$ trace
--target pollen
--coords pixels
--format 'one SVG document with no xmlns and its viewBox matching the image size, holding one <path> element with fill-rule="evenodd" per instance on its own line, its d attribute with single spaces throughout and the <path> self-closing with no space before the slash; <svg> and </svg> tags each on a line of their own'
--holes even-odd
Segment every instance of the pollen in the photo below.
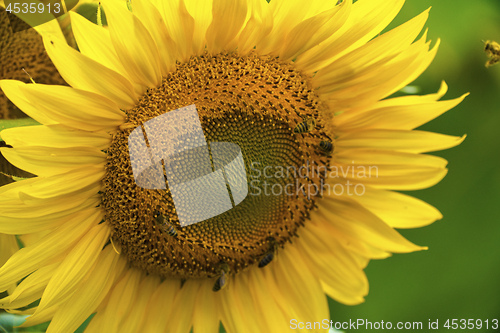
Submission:
<svg viewBox="0 0 500 333">
<path fill-rule="evenodd" d="M 321 116 L 324 106 L 311 88 L 307 77 L 298 72 L 291 63 L 283 63 L 277 58 L 252 54 L 243 56 L 227 53 L 212 55 L 208 53 L 177 64 L 176 70 L 164 77 L 159 87 L 149 89 L 134 108 L 126 111 L 127 121 L 115 134 L 107 155 L 106 173 L 102 195 L 105 217 L 112 227 L 113 240 L 132 265 L 162 278 L 212 278 L 218 276 L 222 264 L 231 275 L 270 258 L 269 249 L 276 246 L 283 248 L 297 236 L 297 230 L 306 224 L 321 190 L 331 157 L 325 154 L 320 143 L 333 141 L 325 132 Z M 169 188 L 160 190 L 138 187 L 133 176 L 127 140 L 133 129 L 160 115 L 192 104 L 196 106 L 205 137 L 208 142 L 233 142 L 241 148 L 247 177 L 248 193 L 244 200 L 233 208 L 212 218 L 186 226 L 181 226 Z M 303 123 L 315 123 L 302 132 L 294 130 Z M 158 215 L 168 222 L 168 227 L 158 224 Z"/>
</svg>

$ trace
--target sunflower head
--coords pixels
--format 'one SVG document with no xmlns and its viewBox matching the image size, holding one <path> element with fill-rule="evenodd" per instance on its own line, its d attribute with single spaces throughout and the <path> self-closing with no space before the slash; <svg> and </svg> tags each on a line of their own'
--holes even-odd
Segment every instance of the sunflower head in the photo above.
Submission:
<svg viewBox="0 0 500 333">
<path fill-rule="evenodd" d="M 12 148 L 1 148 L 2 153 L 12 164 L 39 176 L 0 188 L 0 232 L 8 234 L 40 234 L 44 236 L 17 253 L 0 269 L 0 286 L 5 288 L 22 280 L 13 294 L 0 301 L 1 306 L 15 311 L 40 298 L 39 304 L 28 311 L 27 325 L 52 319 L 51 330 L 64 332 L 73 330 L 94 312 L 88 330 L 128 331 L 218 331 L 219 320 L 229 332 L 282 331 L 293 317 L 303 322 L 329 317 L 325 294 L 347 304 L 361 303 L 368 290 L 363 269 L 370 259 L 423 249 L 407 241 L 393 229 L 424 226 L 442 217 L 434 207 L 393 190 L 416 190 L 434 185 L 446 175 L 446 160 L 421 153 L 457 146 L 463 138 L 413 130 L 458 104 L 463 98 L 438 102 L 447 89 L 445 83 L 437 94 L 387 98 L 415 79 L 430 63 L 438 47 L 429 48 L 425 33 L 418 40 L 429 11 L 379 36 L 404 3 L 398 0 L 320 1 L 208 0 L 138 1 L 133 3 L 111 0 L 102 2 L 108 25 L 95 24 L 73 12 L 69 13 L 77 50 L 46 26 L 40 28 L 46 52 L 68 86 L 30 84 L 4 79 L 0 86 L 9 99 L 42 126 L 8 129 L 1 135 Z"/>
</svg>

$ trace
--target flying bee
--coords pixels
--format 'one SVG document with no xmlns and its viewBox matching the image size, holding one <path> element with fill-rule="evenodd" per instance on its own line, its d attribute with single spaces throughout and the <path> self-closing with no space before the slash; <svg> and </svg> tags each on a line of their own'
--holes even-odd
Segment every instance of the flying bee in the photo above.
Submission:
<svg viewBox="0 0 500 333">
<path fill-rule="evenodd" d="M 218 269 L 219 271 L 219 275 L 214 284 L 212 289 L 215 293 L 216 292 L 223 289 L 227 284 L 227 276 L 229 272 L 229 267 L 226 263 L 222 262 L 221 262 Z"/>
<path fill-rule="evenodd" d="M 488 67 L 497 63 L 500 61 L 500 44 L 494 41 L 487 40 L 485 43 L 485 47 L 484 50 L 490 59 L 486 62 L 485 66 Z"/>
<path fill-rule="evenodd" d="M 321 141 L 319 145 L 322 151 L 324 151 L 326 153 L 331 153 L 333 150 L 333 146 L 332 142 L 324 140 L 322 141 Z"/>
<path fill-rule="evenodd" d="M 268 265 L 274 258 L 276 253 L 277 253 L 278 245 L 274 238 L 272 237 L 268 237 L 268 240 L 270 244 L 270 248 L 264 255 L 260 261 L 258 265 L 259 268 L 262 268 Z"/>
<path fill-rule="evenodd" d="M 309 118 L 304 119 L 304 121 L 298 124 L 294 129 L 294 133 L 298 133 L 299 134 L 304 133 L 308 133 L 312 131 L 315 127 L 316 125 L 316 121 L 313 117 L 309 117 Z"/>
<path fill-rule="evenodd" d="M 155 219 L 158 224 L 162 226 L 163 230 L 169 234 L 170 236 L 175 237 L 177 236 L 177 231 L 176 229 L 167 217 L 163 216 L 161 213 L 157 212 Z"/>
</svg>

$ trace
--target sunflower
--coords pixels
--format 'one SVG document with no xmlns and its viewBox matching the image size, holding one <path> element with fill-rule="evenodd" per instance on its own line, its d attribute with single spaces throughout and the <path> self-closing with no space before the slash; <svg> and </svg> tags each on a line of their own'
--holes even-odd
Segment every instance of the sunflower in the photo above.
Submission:
<svg viewBox="0 0 500 333">
<path fill-rule="evenodd" d="M 394 228 L 413 228 L 427 225 L 442 217 L 435 208 L 419 200 L 394 191 L 422 189 L 434 185 L 446 175 L 446 160 L 423 153 L 457 146 L 464 138 L 413 130 L 457 105 L 464 97 L 439 102 L 447 89 L 444 83 L 436 94 L 387 98 L 418 77 L 431 62 L 437 50 L 420 33 L 428 16 L 428 10 L 391 31 L 379 35 L 401 9 L 404 0 L 312 1 L 216 0 L 135 1 L 130 11 L 124 1 L 112 0 L 102 2 L 109 26 L 99 26 L 71 11 L 72 27 L 79 51 L 69 47 L 60 36 L 41 30 L 47 54 L 69 86 L 27 84 L 12 80 L 1 80 L 0 87 L 14 104 L 43 125 L 4 130 L 0 135 L 12 148 L 0 149 L 7 161 L 38 176 L 0 187 L 0 232 L 11 235 L 38 235 L 13 255 L 0 270 L 0 291 L 19 283 L 11 294 L 0 301 L 1 306 L 11 312 L 30 315 L 23 325 L 28 326 L 51 320 L 48 332 L 72 332 L 91 316 L 88 332 L 209 332 L 218 332 L 221 323 L 228 332 L 281 332 L 290 329 L 292 321 L 311 322 L 329 318 L 327 296 L 346 304 L 360 304 L 369 289 L 363 270 L 370 260 L 423 249 L 404 239 Z M 138 184 L 131 161 L 130 136 L 159 117 L 187 109 L 196 109 L 206 142 L 232 142 L 241 149 L 249 194 L 231 209 L 197 223 L 183 226 L 172 188 L 146 188 Z"/>
</svg>

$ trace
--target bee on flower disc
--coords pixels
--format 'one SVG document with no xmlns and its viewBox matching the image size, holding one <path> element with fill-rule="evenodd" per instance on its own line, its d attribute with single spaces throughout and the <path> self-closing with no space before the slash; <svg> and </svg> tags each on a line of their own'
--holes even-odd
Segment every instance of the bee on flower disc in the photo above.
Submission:
<svg viewBox="0 0 500 333">
<path fill-rule="evenodd" d="M 310 118 L 307 118 L 302 122 L 297 125 L 294 129 L 294 133 L 298 133 L 299 134 L 304 133 L 308 133 L 312 131 L 315 127 L 316 126 L 316 122 L 314 118 L 312 117 L 308 117 Z"/>
<path fill-rule="evenodd" d="M 319 145 L 321 150 L 326 153 L 331 153 L 333 150 L 333 146 L 332 142 L 324 140 L 322 141 L 321 141 Z"/>
<path fill-rule="evenodd" d="M 168 233 L 170 236 L 175 237 L 177 236 L 177 231 L 175 227 L 171 224 L 170 220 L 158 212 L 157 213 L 155 219 L 158 224 L 162 226 L 164 231 Z"/>
<path fill-rule="evenodd" d="M 500 61 L 500 44 L 494 41 L 487 40 L 485 43 L 485 47 L 484 50 L 490 59 L 486 62 L 485 66 L 488 67 L 497 63 Z"/>
<path fill-rule="evenodd" d="M 219 264 L 219 275 L 215 282 L 213 288 L 211 289 L 215 292 L 222 290 L 227 284 L 227 280 L 229 271 L 229 267 L 225 262 L 224 264 L 223 262 Z"/>
<path fill-rule="evenodd" d="M 270 247 L 269 249 L 264 255 L 261 259 L 258 265 L 259 269 L 260 268 L 267 266 L 274 258 L 277 252 L 278 245 L 274 238 L 272 237 L 268 237 L 268 241 L 270 242 Z"/>
</svg>

